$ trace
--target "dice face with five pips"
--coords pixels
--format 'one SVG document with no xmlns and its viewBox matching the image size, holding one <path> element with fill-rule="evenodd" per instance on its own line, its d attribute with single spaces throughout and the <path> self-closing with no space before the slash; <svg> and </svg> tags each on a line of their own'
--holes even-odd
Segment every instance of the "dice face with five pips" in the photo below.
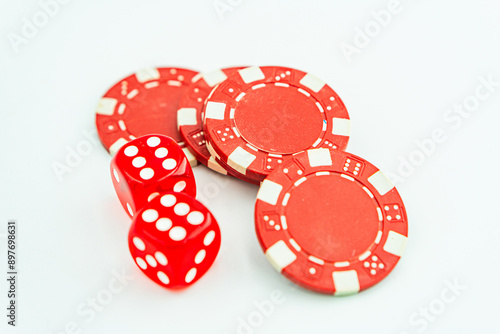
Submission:
<svg viewBox="0 0 500 334">
<path fill-rule="evenodd" d="M 156 197 L 135 215 L 129 233 L 128 241 L 131 254 L 138 267 L 152 280 L 163 287 L 176 289 L 191 285 L 204 275 L 212 265 L 218 253 L 221 241 L 220 230 L 217 222 L 209 210 L 201 203 L 194 198 L 184 193 L 166 192 Z"/>
<path fill-rule="evenodd" d="M 113 158 L 111 162 L 111 175 L 114 187 L 120 201 L 125 210 L 131 217 L 154 198 L 165 191 L 182 192 L 191 196 L 196 197 L 196 186 L 194 176 L 189 162 L 182 149 L 172 138 L 161 135 L 147 135 L 133 140 L 122 147 Z"/>
</svg>

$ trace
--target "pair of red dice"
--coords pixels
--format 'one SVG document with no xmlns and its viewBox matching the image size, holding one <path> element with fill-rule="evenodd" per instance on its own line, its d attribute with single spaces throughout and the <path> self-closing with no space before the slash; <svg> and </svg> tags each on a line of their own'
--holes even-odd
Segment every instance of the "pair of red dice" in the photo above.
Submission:
<svg viewBox="0 0 500 334">
<path fill-rule="evenodd" d="M 217 256 L 221 241 L 219 225 L 212 214 L 203 204 L 196 200 L 196 184 L 190 164 L 181 147 L 171 138 L 161 135 L 148 135 L 133 140 L 122 147 L 113 158 L 111 164 L 111 175 L 116 192 L 121 203 L 125 210 L 133 219 L 128 238 L 130 252 L 136 264 L 150 279 L 167 288 L 181 288 L 193 284 L 208 271 Z"/>
</svg>

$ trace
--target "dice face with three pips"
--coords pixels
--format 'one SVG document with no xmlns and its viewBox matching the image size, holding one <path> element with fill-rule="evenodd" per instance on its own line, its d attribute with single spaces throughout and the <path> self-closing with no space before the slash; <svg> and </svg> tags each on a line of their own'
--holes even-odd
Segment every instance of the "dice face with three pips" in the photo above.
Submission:
<svg viewBox="0 0 500 334">
<path fill-rule="evenodd" d="M 217 222 L 209 210 L 202 204 L 194 198 L 183 193 L 168 192 L 156 197 L 135 215 L 129 233 L 128 241 L 131 254 L 138 267 L 152 280 L 163 287 L 176 289 L 186 287 L 194 283 L 206 273 L 214 261 L 218 253 L 221 241 L 220 230 Z"/>
<path fill-rule="evenodd" d="M 115 190 L 120 201 L 125 210 L 131 217 L 154 198 L 165 191 L 182 192 L 194 197 L 196 196 L 196 186 L 194 176 L 189 162 L 180 146 L 170 137 L 154 134 L 137 138 L 123 146 L 116 154 L 111 161 L 111 176 Z"/>
</svg>

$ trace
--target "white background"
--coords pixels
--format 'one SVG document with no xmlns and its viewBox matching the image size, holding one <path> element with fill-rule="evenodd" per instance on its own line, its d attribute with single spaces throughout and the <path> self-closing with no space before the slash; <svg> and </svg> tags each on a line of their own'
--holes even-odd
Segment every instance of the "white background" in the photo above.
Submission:
<svg viewBox="0 0 500 334">
<path fill-rule="evenodd" d="M 290 333 L 466 333 L 499 332 L 500 293 L 498 289 L 500 236 L 498 163 L 500 87 L 496 88 L 464 119 L 448 113 L 455 104 L 472 103 L 481 77 L 500 82 L 500 4 L 495 0 L 456 1 L 402 0 L 398 11 L 378 33 L 371 12 L 387 9 L 389 0 L 368 0 L 342 4 L 331 1 L 233 1 L 231 9 L 219 15 L 213 5 L 228 1 L 71 1 L 60 8 L 37 33 L 15 49 L 9 40 L 15 34 L 22 36 L 23 17 L 30 21 L 42 10 L 37 1 L 3 1 L 0 13 L 0 136 L 0 179 L 0 268 L 5 268 L 6 239 L 5 228 L 8 218 L 19 222 L 19 290 L 18 328 L 6 326 L 7 284 L 1 274 L 1 333 L 26 333 Z M 114 194 L 108 170 L 110 157 L 100 144 L 90 144 L 92 150 L 58 179 L 53 169 L 54 162 L 67 165 L 68 152 L 89 144 L 86 132 L 94 139 L 94 110 L 101 95 L 119 79 L 145 66 L 178 66 L 203 71 L 238 65 L 285 65 L 316 74 L 332 86 L 342 98 L 352 117 L 352 135 L 348 150 L 372 162 L 386 172 L 402 176 L 397 184 L 409 215 L 409 242 L 405 255 L 390 276 L 377 286 L 352 297 L 339 298 L 297 289 L 273 270 L 263 255 L 254 233 L 253 208 L 258 187 L 214 174 L 203 166 L 195 168 L 196 180 L 207 205 L 219 220 L 223 236 L 221 251 L 212 269 L 197 283 L 183 292 L 171 292 L 152 283 L 136 268 L 128 252 L 126 237 L 130 222 Z M 108 286 L 116 270 L 134 278 L 92 317 L 85 305 L 89 298 L 109 296 Z M 356 29 L 374 28 L 367 46 L 360 46 L 349 60 L 340 49 L 343 42 L 355 46 Z M 423 155 L 415 142 L 430 138 L 439 127 L 447 138 Z M 274 290 L 283 297 L 263 315 L 254 302 L 269 303 Z M 411 159 L 417 166 L 403 170 L 402 161 Z M 461 286 L 455 294 L 449 290 L 447 283 Z M 428 308 L 429 319 L 420 314 Z"/>
</svg>

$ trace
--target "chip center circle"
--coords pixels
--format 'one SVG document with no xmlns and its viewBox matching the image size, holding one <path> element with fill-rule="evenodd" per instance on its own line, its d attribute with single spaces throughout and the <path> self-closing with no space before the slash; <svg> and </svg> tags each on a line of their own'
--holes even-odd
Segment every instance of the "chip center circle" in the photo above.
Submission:
<svg viewBox="0 0 500 334">
<path fill-rule="evenodd" d="M 325 261 L 332 262 L 355 261 L 357 257 L 366 252 L 375 241 L 380 224 L 377 211 L 378 203 L 367 195 L 361 183 L 343 178 L 337 172 L 327 175 L 318 176 L 314 174 L 307 176 L 307 180 L 298 186 L 291 189 L 288 204 L 285 208 L 285 213 L 290 234 L 305 252 Z"/>
<path fill-rule="evenodd" d="M 311 96 L 307 96 L 300 92 L 297 87 L 292 86 L 286 87 L 277 86 L 271 83 L 260 88 L 247 90 L 235 108 L 234 121 L 240 134 L 247 142 L 263 151 L 278 154 L 292 154 L 310 148 L 322 134 L 323 124 L 325 120 L 316 104 L 317 100 Z"/>
</svg>

